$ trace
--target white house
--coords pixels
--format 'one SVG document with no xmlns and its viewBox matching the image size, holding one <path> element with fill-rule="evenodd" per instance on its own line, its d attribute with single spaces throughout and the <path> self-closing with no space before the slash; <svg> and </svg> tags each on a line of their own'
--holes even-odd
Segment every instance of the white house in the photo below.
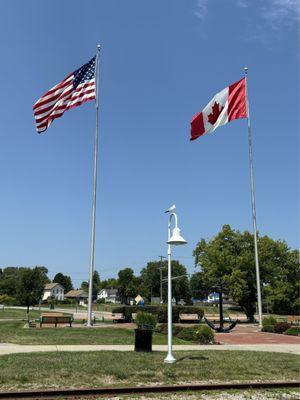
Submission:
<svg viewBox="0 0 300 400">
<path fill-rule="evenodd" d="M 103 288 L 105 289 L 101 289 L 99 293 L 97 295 L 97 299 L 104 299 L 106 303 L 107 302 L 110 302 L 116 304 L 116 303 L 120 303 L 120 301 L 117 289 L 107 289 Z"/>
<path fill-rule="evenodd" d="M 204 302 L 211 303 L 218 303 L 219 301 L 219 293 L 215 292 L 209 294 L 206 300 L 204 300 Z"/>
<path fill-rule="evenodd" d="M 45 285 L 45 286 L 42 300 L 46 300 L 49 298 L 53 298 L 56 300 L 64 300 L 64 287 L 58 283 L 49 283 Z"/>
</svg>

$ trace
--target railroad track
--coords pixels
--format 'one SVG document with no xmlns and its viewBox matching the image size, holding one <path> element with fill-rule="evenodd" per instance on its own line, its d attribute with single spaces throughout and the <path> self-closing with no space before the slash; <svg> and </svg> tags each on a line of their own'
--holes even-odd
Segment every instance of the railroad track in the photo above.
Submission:
<svg viewBox="0 0 300 400">
<path fill-rule="evenodd" d="M 154 393 L 159 393 L 193 391 L 219 391 L 223 390 L 225 391 L 235 389 L 239 390 L 252 389 L 263 389 L 300 387 L 300 381 L 275 381 L 273 382 L 253 382 L 217 384 L 196 384 L 174 385 L 148 386 L 120 387 L 79 388 L 77 389 L 49 389 L 28 391 L 0 392 L 0 399 L 54 399 L 75 399 L 103 397 L 120 395 Z"/>
</svg>

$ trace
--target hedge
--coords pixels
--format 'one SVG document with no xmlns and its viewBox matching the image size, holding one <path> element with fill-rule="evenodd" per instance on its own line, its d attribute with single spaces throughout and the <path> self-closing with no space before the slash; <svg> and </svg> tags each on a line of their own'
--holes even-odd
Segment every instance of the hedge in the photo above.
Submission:
<svg viewBox="0 0 300 400">
<path fill-rule="evenodd" d="M 142 306 L 121 306 L 112 308 L 112 313 L 123 313 L 125 317 L 125 322 L 130 322 L 132 319 L 132 313 L 136 313 L 140 311 L 148 312 L 149 313 L 154 314 L 157 318 L 158 323 L 167 323 L 167 306 L 165 305 L 151 306 L 153 305 L 146 305 Z M 172 319 L 173 323 L 179 323 L 179 315 L 183 313 L 190 314 L 198 314 L 200 321 L 204 314 L 204 309 L 199 307 L 193 306 L 184 306 L 174 305 L 172 308 Z"/>
<path fill-rule="evenodd" d="M 286 335 L 299 336 L 300 334 L 300 327 L 292 327 L 288 329 L 282 334 Z"/>
<path fill-rule="evenodd" d="M 214 333 L 208 326 L 204 325 L 199 325 L 192 327 L 187 327 L 172 325 L 172 334 L 176 337 L 184 340 L 191 341 L 201 344 L 208 344 L 216 342 L 214 338 Z M 163 334 L 167 334 L 168 330 L 167 324 L 161 324 L 156 327 L 155 331 Z"/>
</svg>

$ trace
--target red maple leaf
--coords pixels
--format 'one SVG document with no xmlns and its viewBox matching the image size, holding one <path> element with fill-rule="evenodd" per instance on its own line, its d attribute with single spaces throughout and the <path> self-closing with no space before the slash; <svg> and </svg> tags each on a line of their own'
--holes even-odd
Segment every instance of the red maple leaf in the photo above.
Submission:
<svg viewBox="0 0 300 400">
<path fill-rule="evenodd" d="M 208 116 L 208 122 L 213 125 L 215 124 L 219 116 L 224 108 L 224 107 L 219 108 L 219 104 L 215 101 L 212 107 L 212 111 Z"/>
</svg>

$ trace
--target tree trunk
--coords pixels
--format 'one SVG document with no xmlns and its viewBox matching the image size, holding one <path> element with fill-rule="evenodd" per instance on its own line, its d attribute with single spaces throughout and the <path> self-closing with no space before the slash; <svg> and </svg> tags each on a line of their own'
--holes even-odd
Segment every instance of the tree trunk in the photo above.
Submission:
<svg viewBox="0 0 300 400">
<path fill-rule="evenodd" d="M 29 324 L 29 305 L 27 305 L 27 320 Z"/>
<path fill-rule="evenodd" d="M 251 306 L 245 306 L 241 307 L 243 308 L 249 322 L 254 323 L 255 321 L 254 315 L 255 311 L 254 307 L 250 305 Z"/>
</svg>

